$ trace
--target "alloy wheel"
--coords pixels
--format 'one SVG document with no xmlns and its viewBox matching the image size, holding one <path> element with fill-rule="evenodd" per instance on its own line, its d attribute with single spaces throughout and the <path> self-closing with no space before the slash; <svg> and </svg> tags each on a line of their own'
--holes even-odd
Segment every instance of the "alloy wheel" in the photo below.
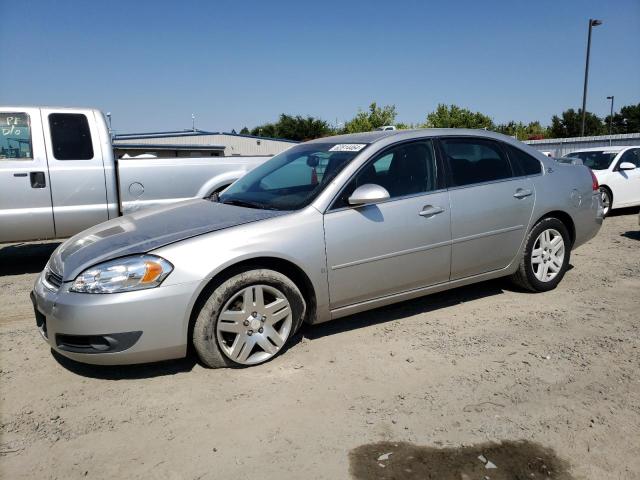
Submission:
<svg viewBox="0 0 640 480">
<path fill-rule="evenodd" d="M 531 263 L 534 275 L 539 280 L 543 282 L 549 282 L 559 274 L 563 265 L 565 253 L 565 244 L 562 236 L 556 229 L 547 229 L 540 233 L 535 242 L 531 254 Z"/>
<path fill-rule="evenodd" d="M 611 205 L 611 199 L 609 194 L 607 190 L 603 188 L 600 191 L 602 201 L 603 209 L 603 213 L 605 216 L 608 215 Z"/>
<path fill-rule="evenodd" d="M 268 285 L 260 284 L 247 287 L 237 292 L 226 302 L 219 315 L 216 327 L 216 332 L 218 343 L 223 353 L 231 360 L 242 365 L 251 365 L 263 362 L 277 354 L 289 337 L 292 325 L 292 312 L 289 302 L 284 294 L 277 289 Z"/>
</svg>

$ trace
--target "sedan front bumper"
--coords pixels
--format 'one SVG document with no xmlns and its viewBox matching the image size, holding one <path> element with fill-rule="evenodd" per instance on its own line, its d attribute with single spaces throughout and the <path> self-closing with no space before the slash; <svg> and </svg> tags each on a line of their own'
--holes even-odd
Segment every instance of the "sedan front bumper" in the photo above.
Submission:
<svg viewBox="0 0 640 480">
<path fill-rule="evenodd" d="M 110 365 L 144 363 L 184 357 L 187 350 L 188 322 L 190 310 L 197 283 L 191 283 L 157 287 L 151 289 L 112 294 L 90 294 L 69 292 L 70 283 L 64 283 L 57 290 L 45 281 L 43 272 L 37 279 L 31 296 L 36 314 L 36 322 L 43 337 L 52 348 L 62 355 L 83 363 Z"/>
</svg>

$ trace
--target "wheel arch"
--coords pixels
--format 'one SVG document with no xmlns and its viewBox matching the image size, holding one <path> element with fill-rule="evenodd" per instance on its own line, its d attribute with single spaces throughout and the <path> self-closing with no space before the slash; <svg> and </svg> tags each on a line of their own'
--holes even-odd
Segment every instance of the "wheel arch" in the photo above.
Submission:
<svg viewBox="0 0 640 480">
<path fill-rule="evenodd" d="M 264 268 L 276 271 L 288 277 L 299 289 L 307 303 L 304 323 L 313 323 L 316 315 L 317 305 L 315 290 L 311 281 L 306 273 L 299 266 L 292 262 L 278 257 L 262 256 L 243 260 L 226 267 L 211 278 L 200 292 L 191 310 L 189 319 L 187 343 L 191 349 L 192 343 L 193 328 L 199 311 L 214 290 L 221 284 L 229 278 L 239 273 L 253 269 Z"/>
<path fill-rule="evenodd" d="M 539 223 L 542 219 L 552 217 L 557 219 L 561 221 L 566 227 L 569 233 L 572 246 L 575 242 L 576 238 L 576 230 L 575 223 L 571 215 L 566 212 L 559 210 L 554 210 L 546 213 L 542 215 L 532 224 L 532 228 Z"/>
</svg>

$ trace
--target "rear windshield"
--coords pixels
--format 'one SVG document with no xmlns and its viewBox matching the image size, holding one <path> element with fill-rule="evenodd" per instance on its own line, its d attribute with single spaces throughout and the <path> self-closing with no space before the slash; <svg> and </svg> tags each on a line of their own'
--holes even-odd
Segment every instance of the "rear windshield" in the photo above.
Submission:
<svg viewBox="0 0 640 480">
<path fill-rule="evenodd" d="M 276 156 L 253 170 L 233 184 L 220 195 L 219 202 L 255 208 L 278 210 L 298 210 L 310 204 L 328 184 L 366 145 L 362 144 L 306 143 L 295 146 Z"/>
<path fill-rule="evenodd" d="M 599 150 L 597 151 L 573 152 L 566 155 L 566 157 L 573 158 L 580 158 L 583 162 L 584 165 L 594 170 L 607 170 L 613 160 L 619 152 L 615 152 L 604 150 Z"/>
</svg>

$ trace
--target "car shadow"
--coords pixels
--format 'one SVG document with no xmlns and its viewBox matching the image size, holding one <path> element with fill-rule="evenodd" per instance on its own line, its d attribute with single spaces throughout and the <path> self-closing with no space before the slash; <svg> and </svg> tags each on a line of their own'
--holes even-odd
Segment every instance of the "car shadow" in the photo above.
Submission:
<svg viewBox="0 0 640 480">
<path fill-rule="evenodd" d="M 511 285 L 507 279 L 496 279 L 429 295 L 422 297 L 371 310 L 317 325 L 306 325 L 302 330 L 302 336 L 312 340 L 361 328 L 388 322 L 449 307 L 483 298 L 502 294 L 506 291 L 528 292 Z M 299 341 L 298 335 L 292 339 L 292 345 Z"/>
<path fill-rule="evenodd" d="M 640 212 L 640 208 L 636 207 L 628 207 L 616 209 L 611 211 L 608 215 L 608 217 L 613 217 L 631 215 L 636 215 Z"/>
<path fill-rule="evenodd" d="M 189 372 L 193 369 L 197 362 L 195 356 L 191 354 L 184 358 L 175 360 L 143 364 L 127 365 L 91 365 L 78 362 L 63 356 L 52 349 L 51 351 L 52 355 L 59 365 L 71 372 L 81 376 L 97 379 L 108 380 L 132 380 L 175 375 L 176 374 Z"/>
<path fill-rule="evenodd" d="M 628 231 L 621 234 L 621 236 L 634 240 L 639 240 L 640 242 L 640 230 L 636 230 L 638 231 Z"/>
<path fill-rule="evenodd" d="M 0 245 L 0 276 L 28 274 L 42 271 L 54 250 L 60 245 L 60 242 L 47 242 L 45 243 L 30 243 L 12 244 L 4 246 Z"/>
</svg>

